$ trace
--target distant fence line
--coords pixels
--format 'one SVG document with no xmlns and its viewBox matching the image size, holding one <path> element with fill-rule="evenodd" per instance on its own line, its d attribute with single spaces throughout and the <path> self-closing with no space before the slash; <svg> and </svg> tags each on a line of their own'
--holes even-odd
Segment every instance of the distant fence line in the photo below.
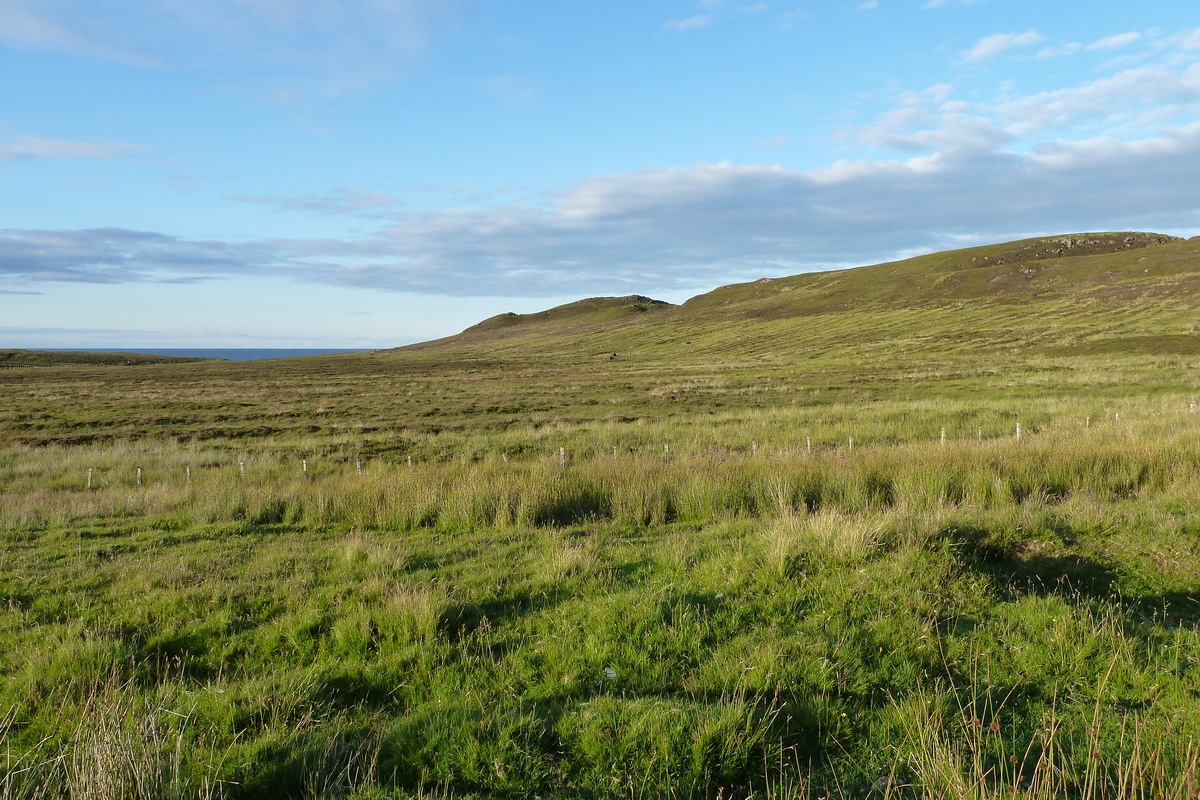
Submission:
<svg viewBox="0 0 1200 800">
<path fill-rule="evenodd" d="M 799 448 L 798 440 L 793 440 L 791 447 L 769 449 L 760 447 L 756 439 L 743 448 L 710 446 L 707 450 L 686 452 L 681 457 L 718 457 L 721 461 L 738 457 L 781 456 L 790 457 L 811 456 L 815 453 L 834 453 L 843 448 L 847 454 L 870 447 L 871 442 L 848 435 L 844 443 L 829 441 L 814 446 L 813 436 L 805 436 L 803 449 Z M 1000 436 L 985 437 L 983 427 L 976 426 L 975 436 L 952 438 L 948 436 L 948 427 L 941 426 L 937 442 L 942 446 L 972 442 L 1022 442 L 1030 431 L 1017 421 L 1013 426 L 1011 433 Z M 541 458 L 557 459 L 559 466 L 564 470 L 576 462 L 576 453 L 562 446 L 543 452 Z M 324 462 L 346 465 L 353 461 L 356 475 L 362 476 L 369 461 L 361 456 L 352 458 L 328 459 Z M 592 461 L 608 456 L 615 460 L 622 457 L 622 449 L 617 445 L 612 445 L 610 457 L 608 447 L 595 447 L 592 451 Z M 309 456 L 300 456 L 298 473 L 306 481 L 320 476 L 310 475 Z M 666 464 L 680 457 L 679 451 L 672 451 L 671 443 L 664 443 L 660 459 Z M 97 489 L 96 468 L 88 467 L 86 477 L 86 490 Z M 146 485 L 146 474 L 141 465 L 132 465 L 137 487 Z M 643 448 L 625 448 L 624 454 L 643 457 L 651 456 L 650 445 Z M 410 469 L 421 464 L 444 464 L 451 460 L 415 462 L 410 453 L 403 463 Z M 241 457 L 236 463 L 241 478 L 246 476 L 247 460 Z M 185 465 L 183 470 L 184 482 L 192 484 L 192 465 Z M 907 439 L 887 446 L 905 446 L 923 441 L 918 439 Z M 510 464 L 510 454 L 506 451 L 498 454 L 503 464 Z M 1083 428 L 1092 430 L 1093 417 L 1085 416 Z M 1111 419 L 1115 425 L 1122 421 L 1121 412 L 1113 412 Z M 458 453 L 458 461 L 464 466 L 468 463 L 467 453 Z M 402 463 L 380 459 L 378 463 L 396 466 Z M 1196 413 L 1196 403 L 1189 403 L 1187 413 Z M 477 463 L 480 459 L 471 458 L 471 463 Z M 1050 429 L 1038 429 L 1037 434 Z M 101 489 L 109 484 L 101 484 Z"/>
</svg>

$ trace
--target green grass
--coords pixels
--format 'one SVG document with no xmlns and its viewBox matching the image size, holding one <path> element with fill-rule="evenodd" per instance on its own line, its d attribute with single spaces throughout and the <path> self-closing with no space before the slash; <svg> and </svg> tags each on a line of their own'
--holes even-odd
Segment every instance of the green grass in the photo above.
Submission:
<svg viewBox="0 0 1200 800">
<path fill-rule="evenodd" d="M 5 458 L 0 636 L 6 643 L 0 706 L 9 710 L 8 743 L 30 768 L 58 770 L 68 785 L 81 758 L 97 770 L 134 760 L 138 777 L 225 796 L 367 796 L 440 790 L 458 796 L 712 796 L 746 786 L 763 796 L 851 795 L 883 778 L 933 793 L 990 794 L 1040 776 L 1042 792 L 1108 793 L 1121 780 L 1174 787 L 1195 777 L 1192 750 L 1158 754 L 1145 775 L 1129 773 L 1164 734 L 1183 747 L 1194 740 L 1200 693 L 1195 499 L 1200 488 L 1200 425 L 1178 402 L 1172 415 L 1152 405 L 1082 431 L 1055 419 L 1023 437 L 884 443 L 796 452 L 766 444 L 741 452 L 677 448 L 670 457 L 634 452 L 528 456 L 414 464 L 311 460 L 307 479 L 291 457 L 259 455 L 247 461 L 213 452 L 185 478 L 197 450 L 173 443 L 14 451 Z M 96 464 L 91 492 L 80 483 L 86 463 Z M 1055 768 L 1041 765 L 1052 733 Z M 144 462 L 141 487 L 125 465 Z M 988 736 L 962 720 L 986 720 Z"/>
<path fill-rule="evenodd" d="M 0 797 L 399 798 L 403 797 L 988 798 L 1195 797 L 1200 782 L 1200 388 L 1186 330 L 1191 241 L 1127 248 L 1123 235 L 1016 243 L 869 269 L 727 288 L 682 306 L 634 309 L 640 298 L 594 301 L 480 327 L 456 339 L 396 352 L 267 361 L 0 370 Z M 1036 291 L 971 310 L 981 288 L 1029 279 Z M 1123 286 L 1120 303 L 1093 298 L 1087 318 L 1073 308 L 1091 293 Z M 1180 306 L 1165 306 L 1155 293 L 1171 285 Z"/>
</svg>

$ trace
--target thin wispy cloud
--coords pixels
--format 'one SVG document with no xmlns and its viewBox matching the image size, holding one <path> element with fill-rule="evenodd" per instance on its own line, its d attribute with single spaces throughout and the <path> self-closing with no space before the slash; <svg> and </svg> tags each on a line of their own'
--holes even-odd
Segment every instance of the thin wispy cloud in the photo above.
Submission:
<svg viewBox="0 0 1200 800">
<path fill-rule="evenodd" d="M 971 63 L 985 61 L 1015 48 L 1030 46 L 1044 41 L 1045 37 L 1036 31 L 1032 30 L 1016 34 L 995 34 L 984 37 L 968 50 L 963 52 L 959 59 L 960 63 Z"/>
<path fill-rule="evenodd" d="M 260 72 L 240 79 L 264 95 L 287 99 L 287 92 L 333 96 L 363 90 L 395 76 L 458 22 L 460 0 L 344 0 L 335 4 L 321 0 L 209 0 L 201 4 L 187 0 L 134 0 L 121 4 L 94 3 L 87 0 L 62 0 L 52 4 L 23 0 L 0 0 L 0 42 L 22 49 L 56 51 L 100 59 L 137 63 L 145 66 L 170 65 L 204 66 L 225 69 L 232 59 L 244 70 Z M 280 69 L 298 74 L 280 77 Z"/>
<path fill-rule="evenodd" d="M 370 190 L 360 185 L 338 188 L 325 195 L 317 197 L 291 197 L 275 195 L 261 196 L 234 195 L 230 198 L 238 201 L 261 204 L 273 207 L 276 211 L 297 211 L 315 213 L 373 217 L 388 216 L 400 203 L 399 199 L 390 193 Z"/>
<path fill-rule="evenodd" d="M 484 81 L 484 89 L 498 102 L 506 104 L 516 104 L 532 102 L 541 99 L 544 94 L 544 89 L 540 83 L 518 75 L 509 75 L 494 76 Z"/>
<path fill-rule="evenodd" d="M 78 17 L 47 5 L 26 0 L 0 0 L 0 43 L 23 50 L 56 51 L 120 62 L 147 65 L 155 64 L 156 60 L 145 53 L 139 51 L 118 31 L 109 31 L 102 25 L 87 19 L 85 14 Z"/>
<path fill-rule="evenodd" d="M 789 148 L 794 146 L 793 140 L 788 135 L 779 135 L 757 142 L 760 149 L 772 150 Z"/>
<path fill-rule="evenodd" d="M 1121 49 L 1139 41 L 1142 37 L 1141 33 L 1133 32 L 1126 32 L 1128 33 L 1117 34 L 1105 37 L 1086 46 L 1086 49 L 1090 51 Z"/>
<path fill-rule="evenodd" d="M 919 6 L 923 9 L 934 9 L 951 4 L 951 0 L 927 0 Z M 970 6 L 986 2 L 986 0 L 957 0 L 952 4 Z"/>
<path fill-rule="evenodd" d="M 695 15 L 681 19 L 673 19 L 663 24 L 665 29 L 681 32 L 705 27 L 709 25 L 712 19 L 705 15 Z"/>
<path fill-rule="evenodd" d="M 0 162 L 39 159 L 110 159 L 125 156 L 144 149 L 141 145 L 111 142 L 84 142 L 14 133 L 0 127 Z"/>
</svg>

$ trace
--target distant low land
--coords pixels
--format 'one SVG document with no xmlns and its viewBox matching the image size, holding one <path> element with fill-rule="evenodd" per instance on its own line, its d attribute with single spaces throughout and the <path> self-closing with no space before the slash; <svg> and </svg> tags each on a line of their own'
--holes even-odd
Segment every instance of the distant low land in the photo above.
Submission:
<svg viewBox="0 0 1200 800">
<path fill-rule="evenodd" d="M 786 798 L 1195 797 L 1200 783 L 1200 239 L 1123 232 L 1071 234 L 947 252 L 886 264 L 728 285 L 675 306 L 646 297 L 590 298 L 532 315 L 501 314 L 444 339 L 383 351 L 235 362 L 107 354 L 0 351 L 0 415 L 0 728 L 11 754 L 0 768 L 0 797 L 77 796 L 103 785 L 109 797 L 615 797 Z"/>
</svg>

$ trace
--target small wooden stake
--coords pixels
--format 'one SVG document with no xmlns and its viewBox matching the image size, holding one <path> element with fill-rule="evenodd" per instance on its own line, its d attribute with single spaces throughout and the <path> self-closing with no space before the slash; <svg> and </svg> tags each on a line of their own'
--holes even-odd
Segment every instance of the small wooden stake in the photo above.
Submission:
<svg viewBox="0 0 1200 800">
<path fill-rule="evenodd" d="M 186 481 L 189 485 L 191 482 L 191 470 L 190 465 L 186 465 L 185 468 Z"/>
<path fill-rule="evenodd" d="M 143 469 L 139 466 L 136 471 L 137 479 L 137 485 L 140 486 L 142 485 Z"/>
<path fill-rule="evenodd" d="M 239 463 L 239 467 L 240 473 L 243 477 L 245 473 L 245 464 L 244 460 L 240 460 Z"/>
<path fill-rule="evenodd" d="M 90 490 L 93 488 L 93 469 L 89 468 L 87 472 L 87 489 Z"/>
<path fill-rule="evenodd" d="M 940 444 L 944 446 L 947 440 L 947 435 L 945 427 L 942 427 L 940 434 Z"/>
<path fill-rule="evenodd" d="M 669 444 L 664 444 L 664 461 L 670 461 L 670 455 Z"/>
<path fill-rule="evenodd" d="M 811 454 L 812 450 L 812 446 L 811 437 L 806 437 L 806 447 L 807 453 Z"/>
<path fill-rule="evenodd" d="M 356 458 L 356 470 L 358 475 L 362 475 L 362 462 L 360 458 Z"/>
<path fill-rule="evenodd" d="M 982 427 L 978 427 L 978 440 L 981 441 L 983 440 L 983 434 Z"/>
<path fill-rule="evenodd" d="M 1020 423 L 1016 423 L 1016 439 L 1020 442 L 1022 435 L 1022 431 Z"/>
<path fill-rule="evenodd" d="M 854 439 L 851 435 L 851 437 L 849 437 L 849 450 L 852 451 L 854 447 Z"/>
<path fill-rule="evenodd" d="M 560 447 L 559 451 L 559 455 L 560 467 L 565 468 L 566 466 L 566 459 L 565 448 Z"/>
<path fill-rule="evenodd" d="M 305 478 L 307 479 L 308 475 L 308 468 L 307 459 L 302 459 L 302 471 Z"/>
<path fill-rule="evenodd" d="M 407 458 L 407 466 L 412 469 L 413 464 L 411 455 L 410 454 Z"/>
</svg>

